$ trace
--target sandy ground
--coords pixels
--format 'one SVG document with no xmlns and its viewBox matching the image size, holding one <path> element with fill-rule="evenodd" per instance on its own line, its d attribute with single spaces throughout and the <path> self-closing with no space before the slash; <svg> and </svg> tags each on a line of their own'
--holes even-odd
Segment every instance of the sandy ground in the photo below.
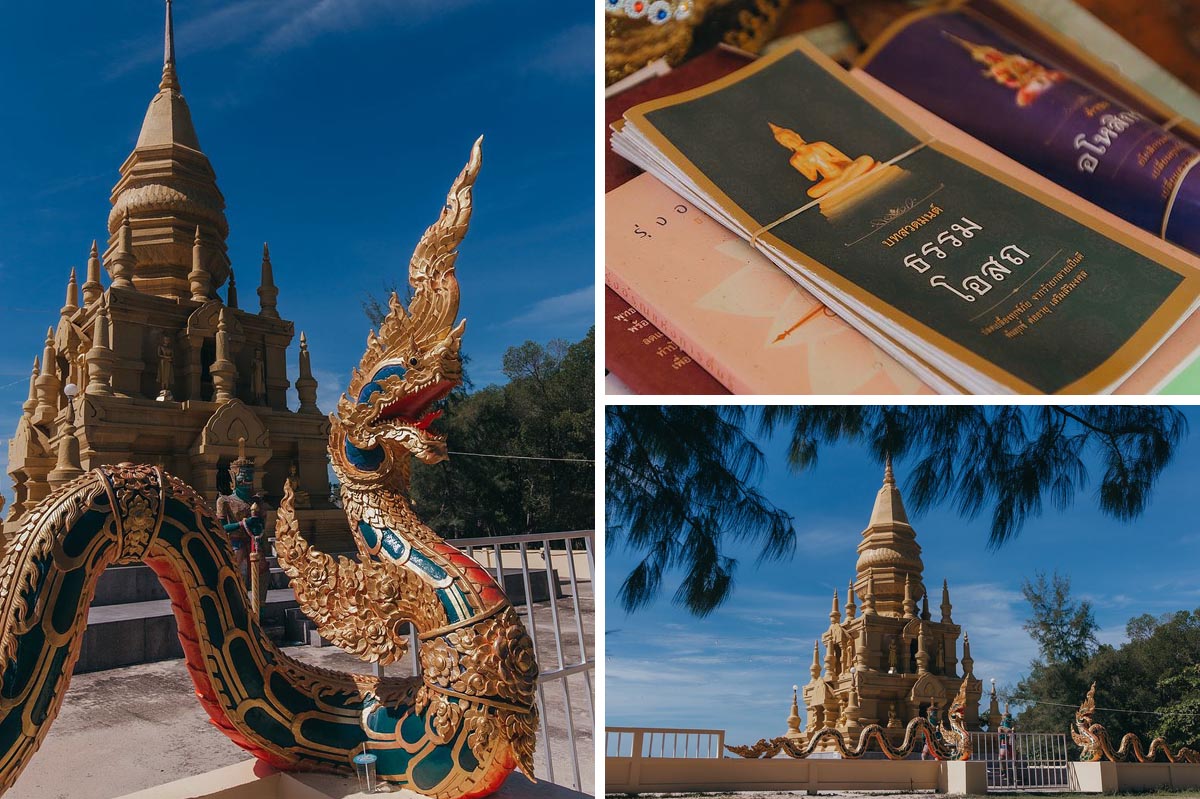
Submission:
<svg viewBox="0 0 1200 799">
<path fill-rule="evenodd" d="M 74 676 L 56 722 L 5 799 L 109 799 L 246 760 L 249 756 L 211 725 L 195 697 L 183 660 L 175 660 Z M 592 693 L 583 675 L 568 677 L 582 792 L 592 794 L 594 782 L 594 721 L 590 712 Z M 544 690 L 550 747 L 553 754 L 554 782 L 570 787 L 574 784 L 563 687 L 552 681 Z M 291 647 L 283 651 L 299 660 L 343 671 L 365 671 L 364 664 L 335 648 Z M 544 672 L 556 669 L 559 662 L 551 625 L 550 603 L 536 603 L 535 608 L 540 666 Z M 569 664 L 578 658 L 579 646 L 570 597 L 556 601 L 564 634 L 564 656 Z M 580 584 L 582 616 L 588 654 L 594 658 L 593 586 Z M 539 735 L 536 772 L 539 780 L 549 779 L 543 740 Z M 524 778 L 514 774 L 504 793 L 520 797 Z M 388 674 L 402 674 L 406 669 L 389 667 Z"/>
</svg>

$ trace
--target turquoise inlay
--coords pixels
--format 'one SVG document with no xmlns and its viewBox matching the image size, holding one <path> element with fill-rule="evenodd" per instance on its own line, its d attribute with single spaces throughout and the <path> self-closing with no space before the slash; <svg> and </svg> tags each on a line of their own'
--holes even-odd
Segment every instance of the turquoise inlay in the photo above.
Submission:
<svg viewBox="0 0 1200 799">
<path fill-rule="evenodd" d="M 358 524 L 359 531 L 368 549 L 375 549 L 379 542 L 379 538 L 377 533 L 372 526 L 361 520 Z"/>
<path fill-rule="evenodd" d="M 389 529 L 385 529 L 383 533 L 383 548 L 393 559 L 398 560 L 403 559 L 406 551 L 409 548 L 399 536 Z"/>
<path fill-rule="evenodd" d="M 479 762 L 472 751 L 470 746 L 464 746 L 460 752 L 459 761 L 461 767 L 468 771 L 472 772 L 480 766 Z"/>
<path fill-rule="evenodd" d="M 94 564 L 89 563 L 82 567 L 71 570 L 62 576 L 60 583 L 60 590 L 50 616 L 51 625 L 56 633 L 65 634 L 71 632 L 81 603 L 86 607 L 90 602 L 90 597 L 83 597 L 83 592 L 87 584 L 89 572 L 93 570 Z"/>
<path fill-rule="evenodd" d="M 245 721 L 249 727 L 278 745 L 285 747 L 295 746 L 297 742 L 295 737 L 289 727 L 273 718 L 271 714 L 262 708 L 256 706 L 248 708 L 245 714 Z"/>
<path fill-rule="evenodd" d="M 403 719 L 400 730 L 402 740 L 407 743 L 416 743 L 422 740 L 426 733 L 424 719 L 416 714 L 412 714 Z"/>
<path fill-rule="evenodd" d="M 413 550 L 410 561 L 422 572 L 429 576 L 432 580 L 437 581 L 444 580 L 447 576 L 446 572 L 439 566 L 419 551 Z"/>
<path fill-rule="evenodd" d="M 453 770 L 452 750 L 449 745 L 438 745 L 418 763 L 411 773 L 411 778 L 414 786 L 420 791 L 427 791 L 435 787 L 447 777 Z"/>
<path fill-rule="evenodd" d="M 391 376 L 396 375 L 403 376 L 407 370 L 405 366 L 400 364 L 391 364 L 382 367 L 373 375 L 371 381 L 366 384 L 360 392 L 357 402 L 362 403 L 367 401 L 371 395 L 381 390 L 379 382 Z"/>
<path fill-rule="evenodd" d="M 364 450 L 354 446 L 347 441 L 343 447 L 348 460 L 357 468 L 364 471 L 372 471 L 377 470 L 384 460 L 384 453 L 382 449 L 377 447 L 372 449 Z"/>
</svg>

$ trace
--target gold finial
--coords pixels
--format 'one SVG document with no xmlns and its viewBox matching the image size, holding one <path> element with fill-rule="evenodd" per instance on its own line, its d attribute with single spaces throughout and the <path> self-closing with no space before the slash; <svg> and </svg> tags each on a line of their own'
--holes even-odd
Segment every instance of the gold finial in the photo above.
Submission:
<svg viewBox="0 0 1200 799">
<path fill-rule="evenodd" d="M 67 286 L 65 302 L 62 312 L 64 316 L 68 315 L 73 311 L 78 308 L 78 286 L 76 273 L 76 269 L 72 266 Z"/>
<path fill-rule="evenodd" d="M 819 653 L 819 642 L 814 640 L 813 661 L 810 670 L 810 674 L 813 680 L 819 679 L 821 672 Z"/>
<path fill-rule="evenodd" d="M 180 87 L 175 69 L 175 60 L 172 7 L 171 0 L 166 0 L 164 43 L 164 62 L 162 78 L 159 89 L 179 91 Z"/>
<path fill-rule="evenodd" d="M 830 614 L 830 620 L 832 624 L 838 624 L 841 620 L 841 614 L 839 606 L 839 595 L 836 587 L 833 592 L 832 606 Z"/>
<path fill-rule="evenodd" d="M 234 270 L 230 267 L 229 276 L 229 282 L 227 292 L 227 306 L 232 309 L 238 309 L 238 303 L 236 281 Z"/>
<path fill-rule="evenodd" d="M 793 684 L 793 698 L 787 722 L 787 727 L 789 736 L 794 736 L 799 734 L 800 729 L 800 719 L 798 707 L 798 686 Z"/>
<path fill-rule="evenodd" d="M 885 464 L 884 485 L 894 487 L 895 485 L 891 454 L 890 452 L 885 455 Z"/>
</svg>

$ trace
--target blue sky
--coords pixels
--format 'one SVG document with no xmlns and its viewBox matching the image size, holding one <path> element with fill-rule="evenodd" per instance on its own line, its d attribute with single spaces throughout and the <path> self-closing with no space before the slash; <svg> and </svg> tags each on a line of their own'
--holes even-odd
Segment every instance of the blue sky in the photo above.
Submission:
<svg viewBox="0 0 1200 799">
<path fill-rule="evenodd" d="M 844 605 L 847 581 L 854 576 L 855 549 L 866 526 L 884 471 L 863 449 L 852 446 L 822 447 L 817 468 L 797 476 L 787 471 L 782 443 L 767 443 L 767 469 L 760 486 L 767 497 L 794 515 L 798 546 L 793 559 L 756 567 L 753 548 L 735 545 L 730 551 L 740 559 L 733 599 L 705 620 L 697 620 L 669 602 L 677 580 L 651 608 L 629 615 L 619 608 L 615 594 L 634 561 L 623 549 L 606 549 L 606 725 L 726 729 L 729 743 L 748 743 L 785 732 L 792 685 L 808 682 L 814 640 L 827 628 L 832 592 L 836 588 Z M 1072 577 L 1072 595 L 1094 602 L 1102 642 L 1120 644 L 1127 619 L 1145 612 L 1155 614 L 1200 607 L 1200 585 L 1195 570 L 1200 548 L 1200 518 L 1194 499 L 1200 479 L 1200 410 L 1187 408 L 1191 432 L 1158 485 L 1148 511 L 1134 523 L 1117 523 L 1096 510 L 1097 463 L 1089 459 L 1092 480 L 1067 513 L 1050 510 L 1028 523 L 1018 538 L 995 553 L 986 548 L 988 520 L 965 521 L 948 509 L 910 516 L 923 550 L 926 584 L 932 588 L 949 578 L 954 619 L 970 635 L 976 677 L 1014 686 L 1036 654 L 1036 647 L 1021 627 L 1028 608 L 1021 595 L 1021 581 L 1039 569 Z M 904 491 L 907 462 L 895 464 L 898 486 Z"/>
<path fill-rule="evenodd" d="M 255 309 L 262 241 L 270 241 L 281 314 L 307 332 L 323 410 L 329 411 L 363 350 L 368 324 L 360 305 L 366 294 L 406 280 L 408 260 L 421 233 L 436 218 L 451 182 L 466 161 L 474 138 L 484 133 L 484 165 L 475 192 L 476 211 L 458 262 L 470 376 L 478 386 L 505 380 L 500 368 L 504 349 L 527 340 L 579 339 L 594 322 L 593 13 L 588 3 L 567 3 L 534 13 L 487 0 L 178 0 L 174 3 L 178 73 L 199 137 L 227 201 L 229 241 L 242 307 Z M 71 265 L 84 270 L 91 240 L 105 240 L 109 193 L 133 144 L 161 75 L 163 6 L 158 0 L 114 0 L 110 2 L 0 3 L 0 285 L 0 431 L 14 430 L 34 354 L 40 354 L 46 326 L 56 323 Z M 297 340 L 289 355 L 294 380 Z"/>
</svg>

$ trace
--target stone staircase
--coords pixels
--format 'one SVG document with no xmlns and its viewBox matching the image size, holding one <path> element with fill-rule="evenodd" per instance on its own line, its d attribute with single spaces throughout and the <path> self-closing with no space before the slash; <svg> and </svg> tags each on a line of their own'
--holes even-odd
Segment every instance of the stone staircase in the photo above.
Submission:
<svg viewBox="0 0 1200 799">
<path fill-rule="evenodd" d="M 82 648 L 75 671 L 81 673 L 183 657 L 170 601 L 157 576 L 147 565 L 112 566 L 100 575 L 89 612 Z M 269 576 L 267 600 L 262 610 L 262 624 L 267 635 L 278 644 L 324 646 L 328 645 L 298 606 L 285 574 L 274 556 L 268 558 Z M 534 603 L 562 597 L 561 582 L 555 570 L 552 582 L 540 568 L 529 574 L 530 590 Z M 524 604 L 524 581 L 520 571 L 504 569 L 502 586 L 512 602 L 519 606 Z"/>
<path fill-rule="evenodd" d="M 89 612 L 81 653 L 75 672 L 86 672 L 183 657 L 177 627 L 170 601 L 157 576 L 147 565 L 112 566 L 101 574 Z M 287 611 L 299 614 L 295 599 L 282 569 L 272 556 L 269 560 L 269 578 L 267 599 L 262 612 L 263 626 L 268 635 L 278 643 L 290 642 L 286 635 Z"/>
</svg>

